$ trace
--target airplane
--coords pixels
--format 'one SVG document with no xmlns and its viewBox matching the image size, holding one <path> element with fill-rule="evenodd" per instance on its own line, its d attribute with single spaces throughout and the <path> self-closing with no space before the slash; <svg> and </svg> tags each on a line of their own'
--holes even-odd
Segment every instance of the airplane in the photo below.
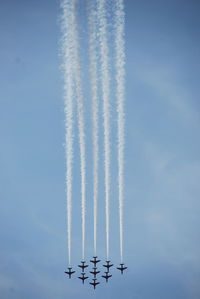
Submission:
<svg viewBox="0 0 200 299">
<path fill-rule="evenodd" d="M 82 275 L 82 277 L 78 277 L 80 280 L 81 278 L 83 285 L 84 283 L 84 281 L 89 277 L 86 277 L 84 272 L 80 274 Z"/>
<path fill-rule="evenodd" d="M 72 271 L 72 267 L 68 267 L 68 271 L 65 271 L 65 273 L 69 275 L 69 278 L 71 278 L 71 276 L 74 272 L 75 274 L 75 271 Z"/>
<path fill-rule="evenodd" d="M 106 279 L 106 282 L 108 282 L 108 279 L 113 276 L 110 274 L 108 273 L 110 272 L 105 272 L 106 275 L 102 275 L 102 277 Z"/>
<path fill-rule="evenodd" d="M 78 267 L 80 267 L 84 273 L 84 269 L 89 266 L 84 264 L 87 263 L 85 261 L 81 261 L 81 265 L 78 265 Z"/>
<path fill-rule="evenodd" d="M 98 269 L 96 267 L 92 268 L 95 270 L 89 272 L 94 275 L 94 278 L 96 278 L 96 275 L 101 272 L 96 270 Z"/>
<path fill-rule="evenodd" d="M 106 267 L 108 272 L 109 272 L 109 268 L 113 266 L 113 264 L 110 264 L 110 261 L 106 261 L 106 265 L 102 265 L 105 267 Z"/>
<path fill-rule="evenodd" d="M 96 285 L 100 284 L 100 282 L 96 282 L 96 279 L 93 279 L 93 282 L 90 282 L 91 286 L 92 284 L 95 290 L 96 286 Z"/>
<path fill-rule="evenodd" d="M 125 267 L 123 263 L 119 265 L 121 266 L 116 268 L 121 271 L 121 274 L 123 274 L 123 271 L 127 269 L 127 267 Z"/>
<path fill-rule="evenodd" d="M 99 261 L 100 263 L 100 260 L 97 260 L 97 256 L 94 256 L 92 261 L 91 259 L 90 262 L 91 262 L 95 265 L 93 266 L 96 267 L 96 265 Z"/>
</svg>

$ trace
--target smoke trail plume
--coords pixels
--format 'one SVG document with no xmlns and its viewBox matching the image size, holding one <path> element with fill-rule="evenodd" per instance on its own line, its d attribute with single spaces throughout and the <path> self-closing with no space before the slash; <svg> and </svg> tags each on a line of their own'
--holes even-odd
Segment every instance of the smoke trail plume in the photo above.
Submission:
<svg viewBox="0 0 200 299">
<path fill-rule="evenodd" d="M 67 228 L 68 250 L 68 262 L 71 266 L 71 225 L 72 203 L 72 181 L 73 179 L 72 174 L 73 152 L 73 101 L 74 97 L 73 80 L 73 71 L 72 73 L 73 65 L 72 63 L 73 59 L 73 35 L 72 26 L 73 22 L 72 7 L 72 1 L 62 0 L 61 6 L 63 11 L 62 20 L 62 46 L 63 66 L 62 64 L 64 75 L 64 90 L 65 112 L 65 120 L 66 134 L 65 138 L 66 160 L 66 186 L 67 208 Z"/>
<path fill-rule="evenodd" d="M 63 40 L 62 49 L 64 61 L 63 65 L 65 82 L 64 86 L 65 94 L 65 103 L 66 125 L 66 162 L 67 166 L 66 177 L 67 199 L 67 216 L 68 238 L 68 252 L 69 264 L 71 264 L 71 225 L 72 203 L 72 173 L 73 151 L 73 102 L 76 98 L 77 110 L 80 152 L 81 176 L 81 198 L 82 220 L 82 258 L 84 261 L 85 251 L 85 191 L 86 179 L 85 170 L 86 166 L 85 159 L 85 142 L 84 123 L 83 96 L 81 80 L 81 71 L 79 55 L 79 41 L 76 18 L 76 9 L 75 4 L 76 0 L 63 0 L 61 4 L 63 11 L 62 22 Z"/>
<path fill-rule="evenodd" d="M 98 6 L 97 13 L 98 11 L 99 33 L 100 52 L 101 64 L 101 78 L 102 88 L 103 108 L 104 130 L 104 156 L 105 178 L 105 201 L 106 223 L 106 254 L 108 260 L 109 254 L 109 211 L 110 189 L 110 105 L 109 101 L 110 93 L 110 81 L 109 66 L 109 62 L 108 55 L 109 57 L 108 48 L 107 31 L 106 8 L 106 0 L 98 0 Z"/>
<path fill-rule="evenodd" d="M 89 47 L 90 67 L 91 87 L 92 109 L 92 121 L 93 133 L 92 131 L 93 137 L 93 172 L 94 182 L 93 189 L 94 211 L 94 254 L 96 257 L 97 241 L 97 212 L 98 190 L 98 157 L 99 153 L 98 136 L 98 97 L 97 90 L 98 86 L 97 73 L 97 23 L 96 4 L 96 0 L 89 0 L 88 10 L 89 18 L 88 22 L 89 24 Z"/>
<path fill-rule="evenodd" d="M 124 130 L 125 120 L 124 107 L 125 89 L 124 91 L 125 81 L 125 54 L 124 47 L 125 49 L 124 34 L 124 20 L 125 16 L 124 11 L 124 5 L 123 0 L 115 0 L 115 39 L 116 61 L 116 84 L 117 82 L 116 91 L 117 104 L 118 120 L 118 181 L 119 203 L 119 219 L 120 225 L 119 223 L 120 235 L 120 250 L 121 262 L 123 262 L 123 216 L 124 194 L 124 135 Z"/>
<path fill-rule="evenodd" d="M 81 170 L 81 197 L 82 219 L 82 260 L 86 259 L 85 258 L 85 225 L 86 203 L 85 197 L 86 187 L 86 170 L 85 147 L 85 135 L 84 112 L 84 108 L 83 95 L 81 77 L 81 71 L 79 51 L 79 39 L 77 25 L 75 7 L 76 0 L 71 0 L 73 8 L 72 11 L 74 21 L 73 26 L 73 45 L 74 53 L 73 66 L 75 81 L 75 88 L 77 108 L 78 125 L 79 137 L 80 158 Z"/>
</svg>

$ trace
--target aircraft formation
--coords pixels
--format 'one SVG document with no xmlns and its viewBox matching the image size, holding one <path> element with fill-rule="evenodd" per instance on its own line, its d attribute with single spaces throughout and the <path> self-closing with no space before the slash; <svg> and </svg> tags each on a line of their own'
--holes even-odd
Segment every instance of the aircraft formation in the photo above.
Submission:
<svg viewBox="0 0 200 299">
<path fill-rule="evenodd" d="M 68 261 L 68 268 L 65 272 L 69 278 L 76 277 L 83 284 L 87 283 L 95 289 L 102 281 L 109 282 L 112 277 L 112 270 L 114 266 L 109 259 L 110 253 L 110 214 L 114 212 L 112 204 L 118 206 L 117 229 L 119 233 L 119 252 L 121 264 L 115 268 L 122 274 L 127 268 L 124 264 L 124 236 L 125 168 L 125 108 L 125 42 L 124 37 L 125 23 L 124 0 L 86 0 L 83 5 L 81 0 L 61 0 L 62 16 L 61 15 L 62 38 L 61 52 L 63 59 L 65 118 L 65 126 L 66 130 L 65 139 L 66 173 L 66 201 Z M 82 260 L 77 267 L 80 271 L 74 270 L 71 265 L 73 227 L 74 223 L 73 210 L 74 205 L 81 213 L 81 238 Z M 105 234 L 105 263 L 101 264 L 97 256 L 98 234 L 98 218 L 100 213 L 99 206 L 100 201 L 104 206 L 104 216 L 105 228 L 100 232 Z M 93 256 L 90 261 L 90 267 L 85 260 L 87 227 L 86 222 L 87 213 L 93 212 Z M 75 188 L 80 190 L 80 197 L 79 206 L 77 201 L 75 205 L 73 201 L 76 196 Z M 92 197 L 87 194 L 88 178 L 92 185 Z M 116 188 L 112 183 L 112 175 L 117 178 Z M 117 198 L 111 201 L 114 186 Z M 79 149 L 79 157 L 77 160 L 76 149 L 77 144 Z M 78 164 L 78 172 L 74 171 L 74 163 Z M 92 164 L 92 176 L 87 170 Z M 88 149 L 91 149 L 92 154 L 90 158 Z M 103 193 L 103 200 L 99 197 Z M 112 152 L 115 146 L 117 151 Z M 81 28 L 84 23 L 85 29 Z M 90 83 L 85 85 L 86 80 Z M 91 131 L 91 139 L 89 136 Z"/>
<path fill-rule="evenodd" d="M 93 256 L 93 257 L 90 261 L 92 269 L 93 270 L 88 272 L 93 275 L 92 276 L 91 281 L 89 281 L 89 284 L 93 286 L 94 289 L 96 289 L 96 286 L 100 284 L 99 278 L 101 277 L 104 278 L 106 283 L 108 282 L 108 281 L 112 276 L 112 274 L 110 272 L 111 269 L 110 268 L 114 266 L 111 262 L 110 260 L 106 260 L 104 265 L 103 266 L 105 269 L 104 273 L 102 273 L 103 275 L 99 274 L 102 272 L 98 269 L 98 265 L 96 265 L 102 261 L 100 260 L 99 260 L 97 256 Z M 86 261 L 81 261 L 81 264 L 78 265 L 79 269 L 80 267 L 82 271 L 80 274 L 77 278 L 81 280 L 83 285 L 85 282 L 89 277 L 86 273 L 86 268 L 88 268 L 90 266 L 86 264 Z M 68 267 L 68 270 L 64 273 L 67 274 L 69 279 L 71 279 L 72 276 L 76 271 L 73 270 L 72 267 Z M 128 269 L 127 268 L 124 264 L 125 263 L 120 263 L 119 267 L 117 267 L 115 268 L 122 272 L 120 273 L 123 274 L 124 270 Z"/>
</svg>

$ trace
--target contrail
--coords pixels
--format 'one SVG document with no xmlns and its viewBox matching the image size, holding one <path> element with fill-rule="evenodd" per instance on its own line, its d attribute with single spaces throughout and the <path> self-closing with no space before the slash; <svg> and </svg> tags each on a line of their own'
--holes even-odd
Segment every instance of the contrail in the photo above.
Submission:
<svg viewBox="0 0 200 299">
<path fill-rule="evenodd" d="M 72 25 L 73 21 L 72 8 L 72 2 L 70 1 L 64 0 L 60 3 L 63 11 L 61 27 L 62 25 L 62 47 L 63 65 L 62 65 L 64 73 L 64 90 L 65 112 L 65 122 L 66 134 L 65 139 L 66 161 L 66 186 L 67 208 L 67 224 L 68 258 L 68 262 L 71 266 L 71 225 L 72 203 L 72 182 L 73 178 L 72 174 L 73 152 L 73 101 L 74 97 L 73 76 L 73 34 Z"/>
<path fill-rule="evenodd" d="M 92 107 L 92 121 L 93 133 L 92 131 L 93 137 L 93 172 L 94 182 L 93 189 L 94 211 L 94 254 L 96 257 L 97 241 L 97 212 L 98 190 L 98 157 L 99 153 L 98 136 L 98 96 L 97 91 L 98 91 L 97 68 L 97 23 L 96 4 L 97 4 L 95 0 L 89 0 L 88 7 L 89 21 L 88 19 L 89 27 L 89 47 L 90 69 L 90 75 L 91 79 L 90 83 L 91 87 Z"/>
<path fill-rule="evenodd" d="M 109 254 L 109 211 L 110 189 L 110 105 L 109 101 L 110 95 L 110 83 L 109 66 L 109 62 L 108 55 L 109 57 L 108 48 L 107 31 L 106 8 L 106 0 L 98 0 L 98 6 L 97 13 L 98 11 L 99 33 L 100 52 L 101 62 L 101 79 L 102 87 L 103 109 L 104 135 L 104 156 L 105 162 L 104 160 L 105 174 L 105 202 L 106 224 L 106 254 L 108 260 Z"/>
<path fill-rule="evenodd" d="M 73 45 L 74 53 L 73 66 L 74 70 L 76 93 L 77 112 L 78 120 L 79 141 L 80 153 L 81 175 L 81 197 L 82 219 L 82 260 L 86 259 L 85 258 L 85 224 L 86 202 L 85 198 L 86 186 L 86 173 L 85 144 L 85 135 L 84 112 L 84 108 L 83 95 L 81 77 L 81 71 L 79 51 L 79 39 L 77 26 L 76 13 L 75 8 L 76 0 L 71 0 L 72 4 L 73 24 L 73 41 L 74 47 Z"/>
<path fill-rule="evenodd" d="M 125 20 L 124 5 L 123 0 L 115 0 L 115 40 L 116 62 L 116 84 L 117 82 L 116 91 L 117 104 L 118 120 L 118 182 L 119 204 L 119 219 L 120 241 L 120 250 L 121 262 L 123 262 L 123 217 L 124 195 L 124 148 L 125 140 L 124 136 L 125 116 L 124 110 L 125 90 L 125 50 L 124 31 L 125 23 L 124 18 Z"/>
</svg>

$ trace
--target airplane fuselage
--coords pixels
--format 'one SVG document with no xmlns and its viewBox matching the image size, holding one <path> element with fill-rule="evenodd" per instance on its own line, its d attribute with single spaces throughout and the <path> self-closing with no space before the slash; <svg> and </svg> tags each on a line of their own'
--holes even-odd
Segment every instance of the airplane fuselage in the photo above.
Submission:
<svg viewBox="0 0 200 299">
<path fill-rule="evenodd" d="M 69 275 L 69 279 L 71 279 L 71 275 L 76 272 L 71 270 L 73 269 L 72 268 L 68 268 L 69 271 L 65 271 L 65 273 Z"/>
<path fill-rule="evenodd" d="M 125 264 L 121 264 L 119 265 L 121 266 L 116 268 L 121 271 L 121 275 L 122 274 L 124 273 L 122 272 L 128 268 L 123 265 Z"/>
<path fill-rule="evenodd" d="M 112 278 L 112 275 L 108 275 L 108 272 L 106 275 L 102 275 L 102 277 L 106 279 L 106 282 L 108 282 L 108 280 L 111 276 Z"/>
</svg>

